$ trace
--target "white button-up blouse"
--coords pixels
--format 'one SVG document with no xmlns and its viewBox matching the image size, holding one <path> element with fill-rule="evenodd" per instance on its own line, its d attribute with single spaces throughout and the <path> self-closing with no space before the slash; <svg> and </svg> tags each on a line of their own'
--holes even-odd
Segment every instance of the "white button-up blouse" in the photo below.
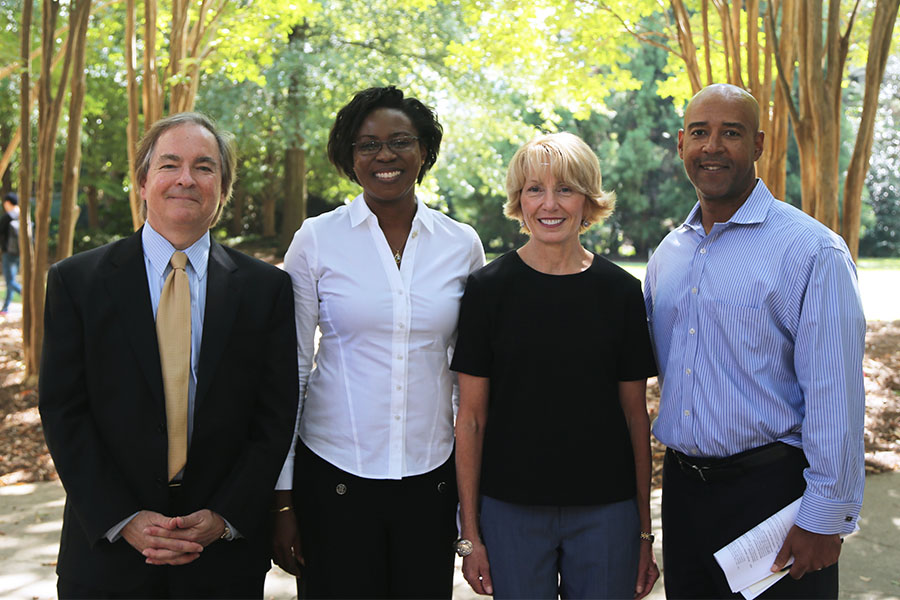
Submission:
<svg viewBox="0 0 900 600">
<path fill-rule="evenodd" d="M 298 348 L 300 400 L 296 430 L 302 442 L 316 454 L 346 472 L 366 478 L 395 479 L 429 472 L 447 461 L 453 448 L 454 378 L 448 367 L 456 336 L 459 303 L 468 274 L 484 265 L 483 246 L 474 230 L 417 201 L 418 206 L 399 269 L 376 217 L 360 195 L 350 204 L 305 221 L 296 234 L 285 256 L 285 269 L 293 280 Z M 292 488 L 294 450 L 292 445 L 276 489 Z M 317 352 L 314 347 L 317 327 L 321 335 Z"/>
</svg>

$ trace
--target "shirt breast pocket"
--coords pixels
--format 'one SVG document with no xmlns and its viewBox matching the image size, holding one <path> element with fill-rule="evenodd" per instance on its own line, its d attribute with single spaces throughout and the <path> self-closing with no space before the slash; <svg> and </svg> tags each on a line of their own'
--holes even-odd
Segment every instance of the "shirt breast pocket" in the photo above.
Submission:
<svg viewBox="0 0 900 600">
<path fill-rule="evenodd" d="M 721 334 L 718 341 L 725 346 L 733 356 L 740 357 L 742 361 L 751 361 L 755 358 L 765 359 L 765 349 L 773 344 L 773 328 L 768 314 L 765 308 L 732 303 L 719 300 L 714 302 L 715 326 Z"/>
</svg>

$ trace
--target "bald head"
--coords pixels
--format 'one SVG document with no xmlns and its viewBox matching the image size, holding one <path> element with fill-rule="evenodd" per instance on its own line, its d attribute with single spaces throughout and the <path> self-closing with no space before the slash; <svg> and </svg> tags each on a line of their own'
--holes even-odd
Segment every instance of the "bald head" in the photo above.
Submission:
<svg viewBox="0 0 900 600">
<path fill-rule="evenodd" d="M 759 107 L 754 97 L 742 89 L 729 84 L 714 84 L 703 89 L 691 99 L 685 111 L 684 128 L 678 133 L 678 154 L 683 160 L 686 173 L 696 189 L 701 205 L 704 226 L 709 231 L 714 222 L 726 222 L 749 196 L 756 184 L 755 161 L 762 155 L 764 135 L 759 129 Z"/>
<path fill-rule="evenodd" d="M 735 85 L 723 83 L 709 85 L 701 90 L 691 98 L 685 111 L 685 128 L 687 128 L 695 108 L 709 101 L 722 101 L 730 103 L 738 107 L 744 115 L 746 124 L 751 128 L 751 133 L 759 132 L 760 112 L 758 102 L 749 92 Z"/>
</svg>

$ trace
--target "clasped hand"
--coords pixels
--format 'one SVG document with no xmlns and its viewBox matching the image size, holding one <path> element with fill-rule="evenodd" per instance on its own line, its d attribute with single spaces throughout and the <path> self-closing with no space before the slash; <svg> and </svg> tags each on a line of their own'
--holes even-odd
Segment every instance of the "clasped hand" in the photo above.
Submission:
<svg viewBox="0 0 900 600">
<path fill-rule="evenodd" d="M 224 530 L 225 524 L 223 518 L 206 508 L 185 516 L 169 517 L 153 511 L 142 510 L 122 529 L 122 535 L 126 541 L 146 558 L 145 563 L 156 565 L 183 565 L 196 560 L 207 545 L 219 539 Z"/>
</svg>

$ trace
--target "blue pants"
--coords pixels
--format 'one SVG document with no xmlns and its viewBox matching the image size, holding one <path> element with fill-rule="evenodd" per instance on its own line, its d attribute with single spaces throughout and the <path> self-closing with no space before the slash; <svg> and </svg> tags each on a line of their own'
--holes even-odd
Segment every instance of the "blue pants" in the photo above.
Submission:
<svg viewBox="0 0 900 600">
<path fill-rule="evenodd" d="M 13 296 L 13 292 L 17 292 L 21 295 L 22 290 L 16 279 L 19 266 L 19 256 L 8 253 L 3 253 L 2 258 L 3 275 L 5 280 L 6 288 L 6 295 L 2 311 L 7 311 Z"/>
<path fill-rule="evenodd" d="M 603 505 L 583 506 L 545 506 L 512 504 L 484 496 L 481 503 L 481 527 L 483 540 L 487 549 L 495 600 L 518 598 L 631 598 L 634 593 L 640 549 L 640 523 L 635 499 Z"/>
</svg>

